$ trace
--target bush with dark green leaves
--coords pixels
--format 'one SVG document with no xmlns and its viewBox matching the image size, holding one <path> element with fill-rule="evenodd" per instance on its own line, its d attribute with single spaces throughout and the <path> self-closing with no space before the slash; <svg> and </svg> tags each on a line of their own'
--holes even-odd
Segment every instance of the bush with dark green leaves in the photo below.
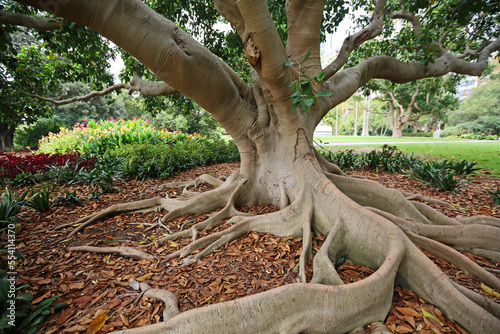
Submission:
<svg viewBox="0 0 500 334">
<path fill-rule="evenodd" d="M 336 164 L 343 170 L 351 169 L 352 170 L 366 168 L 378 171 L 385 171 L 389 173 L 405 173 L 435 188 L 447 191 L 455 191 L 467 185 L 466 177 L 475 173 L 480 169 L 476 167 L 476 162 L 458 161 L 452 161 L 445 159 L 441 161 L 426 161 L 403 153 L 394 146 L 383 145 L 382 150 L 376 150 L 366 153 L 358 153 L 352 150 L 347 150 L 335 152 L 324 150 L 320 151 L 325 159 Z"/>
<path fill-rule="evenodd" d="M 109 152 L 109 157 L 114 158 L 124 158 L 123 163 L 123 170 L 127 177 L 132 177 L 136 176 L 142 179 L 157 177 L 167 178 L 176 172 L 205 165 L 238 161 L 240 157 L 236 146 L 232 141 L 228 142 L 217 138 L 213 138 L 201 143 L 192 141 L 181 143 L 175 145 L 161 144 L 154 145 L 148 144 L 130 144 Z"/>
<path fill-rule="evenodd" d="M 14 135 L 13 141 L 16 147 L 24 149 L 29 148 L 32 150 L 38 150 L 38 143 L 41 138 L 48 135 L 50 133 L 59 133 L 60 129 L 64 127 L 64 123 L 59 123 L 54 120 L 50 119 L 40 119 L 35 123 L 25 126 L 20 126 L 16 131 Z"/>
</svg>

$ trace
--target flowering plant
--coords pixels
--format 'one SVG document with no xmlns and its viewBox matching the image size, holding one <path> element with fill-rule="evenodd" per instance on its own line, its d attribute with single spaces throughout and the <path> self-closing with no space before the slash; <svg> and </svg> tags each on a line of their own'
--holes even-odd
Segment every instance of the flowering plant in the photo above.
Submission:
<svg viewBox="0 0 500 334">
<path fill-rule="evenodd" d="M 152 144 L 165 143 L 170 145 L 191 140 L 200 141 L 204 141 L 208 137 L 199 135 L 195 133 L 191 135 L 185 134 L 180 131 L 169 132 L 167 129 L 156 129 L 149 125 L 149 121 L 142 118 L 133 118 L 129 120 L 120 119 L 116 121 L 112 116 L 107 120 L 103 120 L 95 121 L 94 119 L 88 120 L 86 118 L 81 122 L 75 124 L 71 130 L 65 129 L 58 134 L 50 134 L 40 140 L 39 151 L 46 153 L 55 153 L 78 152 L 82 154 L 101 154 L 110 149 L 115 149 L 123 146 L 127 144 L 137 143 L 141 144 L 146 143 Z"/>
</svg>

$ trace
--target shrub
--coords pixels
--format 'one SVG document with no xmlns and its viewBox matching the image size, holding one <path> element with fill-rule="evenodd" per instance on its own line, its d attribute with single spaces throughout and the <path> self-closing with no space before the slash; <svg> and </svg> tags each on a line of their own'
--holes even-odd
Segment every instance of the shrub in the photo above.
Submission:
<svg viewBox="0 0 500 334">
<path fill-rule="evenodd" d="M 4 153 L 0 151 L 0 168 L 3 168 L 5 174 L 3 176 L 7 178 L 12 178 L 23 172 L 26 174 L 34 174 L 39 171 L 48 170 L 52 166 L 66 166 L 64 165 L 73 166 L 78 165 L 84 168 L 88 168 L 93 166 L 95 162 L 95 159 L 85 159 L 81 158 L 79 153 L 67 154 L 64 155 L 60 154 L 31 154 L 31 152 Z"/>
<path fill-rule="evenodd" d="M 431 137 L 433 136 L 433 132 L 421 132 L 407 133 L 403 132 L 403 136 L 406 137 Z"/>
<path fill-rule="evenodd" d="M 147 144 L 130 144 L 109 152 L 109 156 L 113 158 L 124 158 L 122 165 L 124 173 L 128 176 L 137 176 L 143 179 L 154 177 L 159 177 L 166 178 L 178 171 L 200 166 L 226 162 L 230 162 L 239 160 L 239 153 L 234 143 L 214 138 L 210 138 L 202 143 L 194 141 L 188 141 L 174 145 L 160 144 L 155 145 Z"/>
<path fill-rule="evenodd" d="M 21 207 L 25 204 L 26 200 L 26 196 L 28 195 L 28 191 L 25 192 L 18 197 L 17 191 L 12 192 L 6 187 L 1 196 L 0 201 L 0 221 L 5 222 L 12 222 L 16 220 Z"/>
<path fill-rule="evenodd" d="M 347 150 L 338 152 L 334 152 L 322 150 L 321 153 L 327 160 L 336 164 L 342 169 L 370 168 L 379 171 L 386 171 L 390 173 L 399 173 L 404 172 L 417 179 L 433 187 L 443 190 L 450 191 L 454 191 L 466 185 L 465 176 L 475 173 L 478 169 L 475 162 L 470 163 L 465 160 L 459 161 L 449 161 L 445 159 L 441 161 L 424 161 L 411 155 L 404 154 L 394 146 L 384 145 L 381 151 L 374 150 L 368 153 L 357 153 L 352 150 Z"/>
<path fill-rule="evenodd" d="M 23 149 L 28 148 L 32 150 L 37 150 L 39 140 L 44 136 L 46 136 L 50 133 L 59 133 L 61 128 L 64 127 L 64 123 L 59 123 L 54 120 L 50 119 L 39 119 L 35 124 L 21 126 L 16 129 L 13 140 L 14 144 L 18 147 Z"/>
<path fill-rule="evenodd" d="M 78 123 L 70 130 L 63 129 L 59 134 L 51 134 L 47 137 L 41 138 L 39 151 L 46 153 L 57 153 L 78 152 L 84 155 L 101 155 L 108 150 L 123 147 L 124 145 L 136 143 L 141 144 L 145 143 L 154 144 L 175 144 L 191 140 L 198 141 L 202 141 L 206 140 L 206 136 L 204 137 L 195 133 L 191 135 L 185 134 L 179 131 L 169 132 L 164 129 L 158 130 L 149 125 L 148 120 L 144 121 L 142 118 L 129 120 L 126 121 L 122 119 L 118 120 L 111 118 L 108 120 L 102 120 L 97 122 L 93 120 L 88 122 Z"/>
<path fill-rule="evenodd" d="M 464 182 L 464 177 L 457 177 L 454 171 L 446 167 L 446 160 L 440 163 L 436 162 L 426 162 L 417 165 L 413 167 L 411 171 L 411 175 L 417 179 L 432 187 L 446 191 L 450 191 L 455 192 L 459 189 L 465 186 L 468 182 Z"/>
<path fill-rule="evenodd" d="M 50 200 L 50 196 L 49 191 L 47 187 L 43 187 L 40 191 L 32 195 L 30 199 L 26 201 L 25 206 L 41 213 L 48 212 L 50 209 L 51 205 Z"/>
<path fill-rule="evenodd" d="M 55 198 L 51 206 L 67 205 L 74 206 L 84 206 L 86 201 L 78 196 L 76 193 L 76 191 L 70 192 L 66 190 L 64 195 L 60 195 Z"/>
<path fill-rule="evenodd" d="M 348 170 L 346 169 L 354 170 L 360 167 L 361 155 L 356 153 L 355 151 L 350 149 L 342 151 L 334 152 L 322 149 L 320 152 L 323 157 L 329 161 L 334 163 L 338 166 L 343 170 Z"/>
</svg>

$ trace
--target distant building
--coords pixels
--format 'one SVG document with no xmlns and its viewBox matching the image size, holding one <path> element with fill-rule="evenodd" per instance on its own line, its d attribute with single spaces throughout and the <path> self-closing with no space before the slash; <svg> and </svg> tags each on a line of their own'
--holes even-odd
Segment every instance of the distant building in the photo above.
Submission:
<svg viewBox="0 0 500 334">
<path fill-rule="evenodd" d="M 320 121 L 320 122 L 315 129 L 313 136 L 331 136 L 332 134 L 333 128 L 323 123 L 323 121 Z"/>
<path fill-rule="evenodd" d="M 320 44 L 321 59 L 323 67 L 331 63 L 338 55 L 343 42 L 339 35 L 340 34 L 333 35 L 335 34 L 328 34 L 325 41 Z"/>
<path fill-rule="evenodd" d="M 467 76 L 459 83 L 459 84 L 457 88 L 457 95 L 460 101 L 462 101 L 469 95 L 470 95 L 474 88 L 476 88 L 479 84 L 479 77 Z"/>
</svg>

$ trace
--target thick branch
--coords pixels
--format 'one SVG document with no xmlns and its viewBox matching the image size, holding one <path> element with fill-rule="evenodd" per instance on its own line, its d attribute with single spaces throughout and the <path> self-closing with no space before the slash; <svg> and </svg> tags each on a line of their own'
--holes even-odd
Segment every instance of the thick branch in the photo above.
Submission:
<svg viewBox="0 0 500 334">
<path fill-rule="evenodd" d="M 245 33 L 245 24 L 239 9 L 236 3 L 236 0 L 215 0 L 214 2 L 215 8 L 235 29 L 239 35 L 244 42 L 246 40 Z"/>
<path fill-rule="evenodd" d="M 240 88 L 234 81 L 234 72 L 217 57 L 174 23 L 155 12 L 144 3 L 136 0 L 111 0 L 97 3 L 89 0 L 70 0 L 58 2 L 56 6 L 49 6 L 44 2 L 33 0 L 19 0 L 19 2 L 47 11 L 93 29 L 128 52 L 174 89 L 189 97 L 214 116 L 237 141 L 241 135 L 239 128 L 249 124 L 254 120 L 253 109 L 243 97 Z M 207 87 L 217 87 L 217 89 L 207 89 Z"/>
<path fill-rule="evenodd" d="M 330 78 L 347 62 L 352 51 L 365 42 L 378 36 L 382 32 L 384 23 L 384 9 L 386 2 L 385 0 L 379 0 L 376 5 L 372 15 L 371 22 L 366 28 L 357 33 L 347 37 L 344 41 L 338 56 L 333 62 L 324 69 L 325 73 L 325 80 Z"/>
<path fill-rule="evenodd" d="M 317 1 L 309 0 L 297 0 L 295 1 L 287 1 L 287 15 L 288 37 L 286 47 L 286 51 L 291 61 L 302 61 L 310 50 L 311 52 L 309 57 L 304 63 L 300 63 L 300 72 L 312 77 L 318 74 L 321 70 L 320 39 L 320 32 L 323 14 L 323 10 L 326 0 Z"/>
<path fill-rule="evenodd" d="M 51 30 L 57 30 L 62 26 L 63 22 L 60 18 L 51 18 L 47 17 L 43 18 L 38 18 L 16 13 L 0 10 L 0 23 L 22 26 L 39 31 L 39 32 Z"/>
<path fill-rule="evenodd" d="M 137 91 L 146 96 L 165 96 L 177 93 L 177 91 L 161 81 L 150 82 L 144 80 L 135 74 L 130 84 L 122 83 L 113 85 L 101 91 L 95 91 L 83 96 L 74 97 L 69 99 L 61 100 L 57 100 L 40 96 L 41 95 L 26 92 L 18 90 L 24 95 L 35 98 L 42 101 L 52 103 L 57 106 L 69 104 L 79 101 L 86 101 L 98 96 L 104 96 L 120 89 L 127 89 L 130 95 L 133 91 Z"/>
<path fill-rule="evenodd" d="M 243 17 L 248 35 L 247 39 L 243 41 L 245 45 L 247 56 L 254 69 L 258 72 L 265 93 L 273 104 L 282 106 L 274 108 L 277 110 L 284 110 L 288 117 L 288 111 L 291 106 L 290 100 L 291 90 L 291 78 L 290 71 L 285 70 L 285 63 L 287 59 L 286 53 L 284 47 L 268 9 L 267 5 L 267 1 L 259 0 L 241 0 L 236 3 Z"/>
<path fill-rule="evenodd" d="M 408 12 L 391 12 L 387 15 L 392 19 L 403 19 L 408 21 L 412 24 L 415 36 L 416 35 L 420 35 L 422 32 L 421 24 L 420 21 L 416 15 L 412 13 Z"/>
</svg>

